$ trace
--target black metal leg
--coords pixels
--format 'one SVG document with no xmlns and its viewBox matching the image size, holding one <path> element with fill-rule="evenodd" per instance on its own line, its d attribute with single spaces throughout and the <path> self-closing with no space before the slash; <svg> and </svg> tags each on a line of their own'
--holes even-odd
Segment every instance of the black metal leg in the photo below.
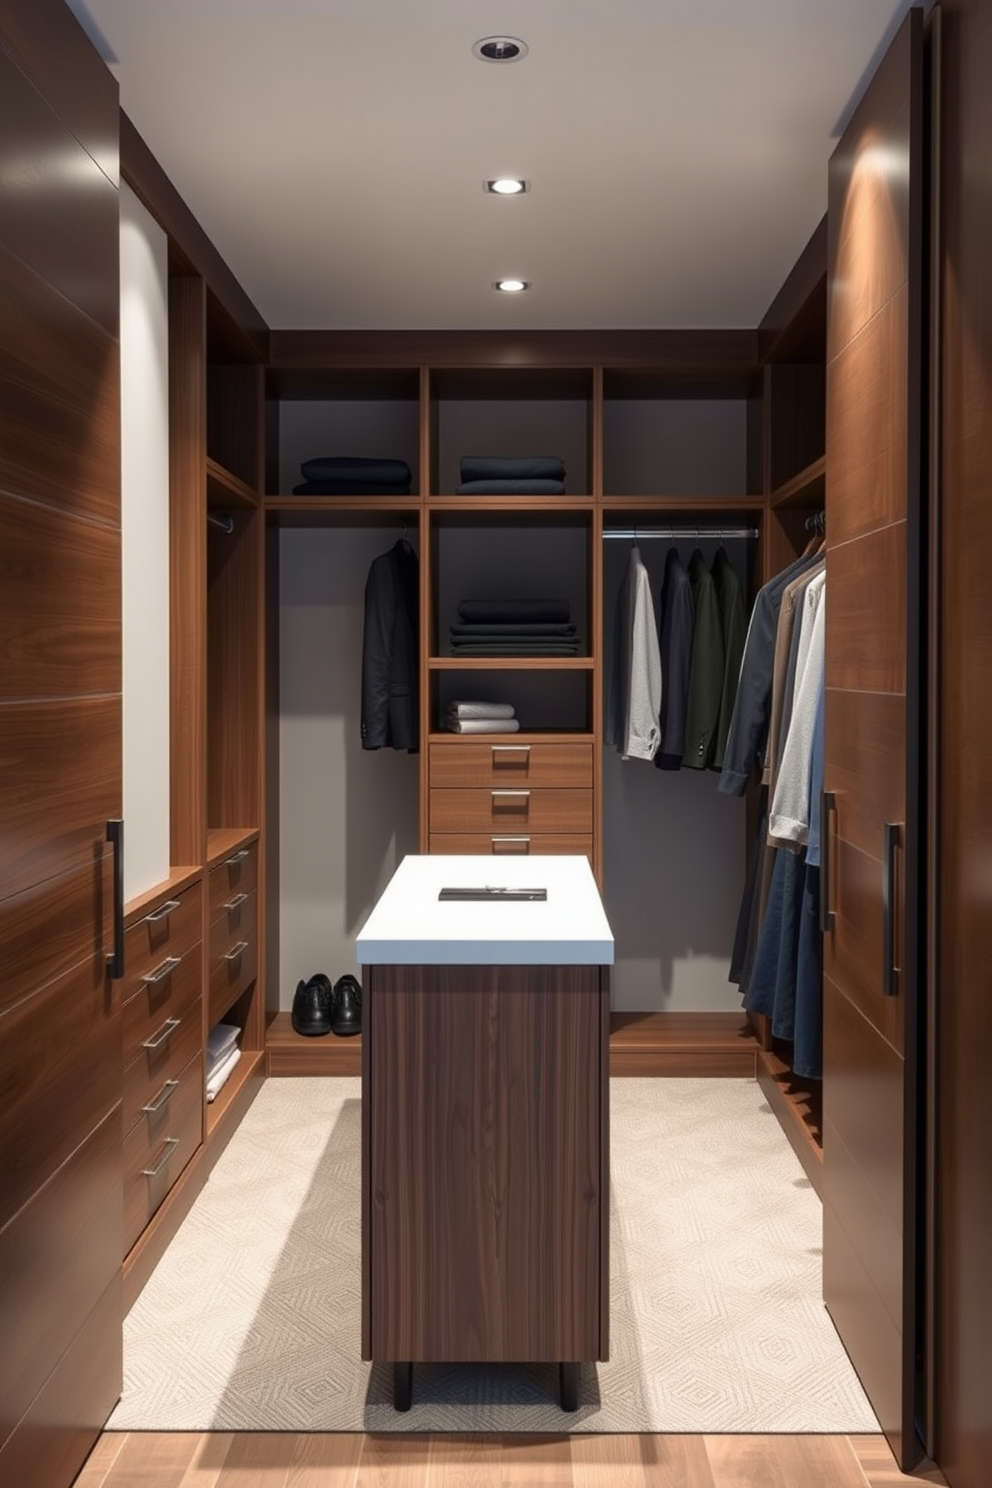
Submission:
<svg viewBox="0 0 992 1488">
<path fill-rule="evenodd" d="M 560 1389 L 561 1409 L 566 1412 L 573 1412 L 578 1409 L 579 1399 L 579 1373 L 580 1365 L 576 1362 L 560 1362 Z"/>
<path fill-rule="evenodd" d="M 411 1408 L 412 1400 L 412 1361 L 394 1362 L 393 1369 L 394 1408 L 398 1411 L 405 1412 Z"/>
</svg>

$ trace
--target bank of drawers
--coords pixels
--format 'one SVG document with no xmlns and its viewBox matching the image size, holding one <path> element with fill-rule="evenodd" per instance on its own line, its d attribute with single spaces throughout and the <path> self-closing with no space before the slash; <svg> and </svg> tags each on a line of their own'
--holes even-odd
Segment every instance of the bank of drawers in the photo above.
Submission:
<svg viewBox="0 0 992 1488">
<path fill-rule="evenodd" d="M 540 854 L 585 853 L 592 859 L 594 823 L 593 794 L 593 755 L 591 742 L 508 742 L 455 740 L 430 743 L 429 845 L 431 853 Z"/>
<path fill-rule="evenodd" d="M 202 1140 L 201 883 L 197 883 L 155 906 L 125 931 L 123 1127 L 125 1135 L 124 1211 L 125 1215 L 124 1253 L 131 1248 Z"/>
<path fill-rule="evenodd" d="M 208 1023 L 211 1028 L 222 1020 L 230 1008 L 256 979 L 258 963 L 257 890 L 257 842 L 233 854 L 210 870 L 208 883 L 209 903 L 209 963 Z"/>
</svg>

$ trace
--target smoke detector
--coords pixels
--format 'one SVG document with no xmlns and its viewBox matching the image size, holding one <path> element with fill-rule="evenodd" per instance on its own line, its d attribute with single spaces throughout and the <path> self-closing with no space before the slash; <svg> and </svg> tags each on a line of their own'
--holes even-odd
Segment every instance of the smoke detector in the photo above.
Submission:
<svg viewBox="0 0 992 1488">
<path fill-rule="evenodd" d="M 472 48 L 472 52 L 478 59 L 489 62 L 506 63 L 521 60 L 529 50 L 527 44 L 518 38 L 507 36 L 490 36 L 477 41 Z"/>
</svg>

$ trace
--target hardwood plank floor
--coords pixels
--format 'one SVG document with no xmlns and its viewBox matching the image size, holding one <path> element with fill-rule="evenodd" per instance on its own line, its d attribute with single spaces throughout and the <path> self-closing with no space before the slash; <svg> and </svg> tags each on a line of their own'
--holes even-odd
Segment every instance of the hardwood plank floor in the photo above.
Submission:
<svg viewBox="0 0 992 1488">
<path fill-rule="evenodd" d="M 109 1433 L 99 1438 L 74 1488 L 897 1488 L 901 1485 L 947 1485 L 931 1464 L 908 1476 L 898 1471 L 883 1436 L 669 1435 L 351 1434 L 241 1433 Z"/>
</svg>

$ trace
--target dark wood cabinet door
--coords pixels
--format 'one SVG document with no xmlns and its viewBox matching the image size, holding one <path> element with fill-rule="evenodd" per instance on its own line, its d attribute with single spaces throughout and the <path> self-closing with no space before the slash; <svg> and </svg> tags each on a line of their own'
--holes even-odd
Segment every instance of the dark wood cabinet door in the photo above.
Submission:
<svg viewBox="0 0 992 1488">
<path fill-rule="evenodd" d="M 829 167 L 826 483 L 827 542 L 825 787 L 834 808 L 825 814 L 829 870 L 824 890 L 833 919 L 824 944 L 824 1299 L 898 1459 L 906 1466 L 918 1457 L 915 1429 L 917 1150 L 913 1115 L 918 1087 L 917 1008 L 918 709 L 918 593 L 921 399 L 923 59 L 922 12 L 907 16 L 839 142 Z"/>
<path fill-rule="evenodd" d="M 120 986 L 109 979 L 114 879 L 105 823 L 121 815 L 120 413 L 118 315 L 117 89 L 66 6 L 47 0 L 28 6 L 0 0 L 0 133 L 32 169 L 30 192 L 9 174 L 0 187 L 0 823 L 0 1150 L 0 1313 L 6 1324 L 0 1352 L 0 1480 L 57 1488 L 70 1484 L 120 1393 L 122 1369 L 122 1030 Z"/>
</svg>

